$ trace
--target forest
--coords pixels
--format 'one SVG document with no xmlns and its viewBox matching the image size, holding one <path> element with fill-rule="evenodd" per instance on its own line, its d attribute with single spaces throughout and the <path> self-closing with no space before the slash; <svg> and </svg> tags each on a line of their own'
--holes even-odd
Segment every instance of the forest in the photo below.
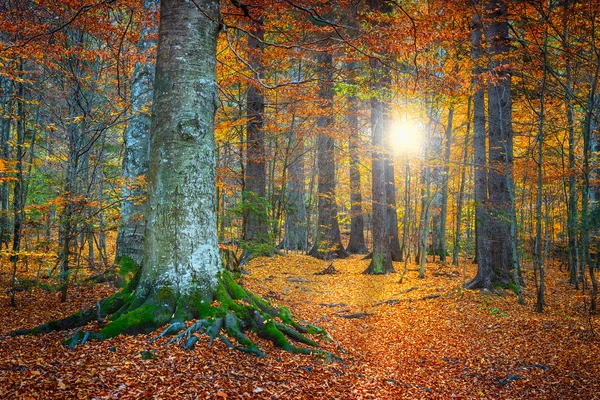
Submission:
<svg viewBox="0 0 600 400">
<path fill-rule="evenodd" d="M 600 207 L 600 0 L 0 0 L 0 399 L 232 398 L 297 399 L 507 398 L 600 399 L 600 352 L 598 294 Z"/>
</svg>

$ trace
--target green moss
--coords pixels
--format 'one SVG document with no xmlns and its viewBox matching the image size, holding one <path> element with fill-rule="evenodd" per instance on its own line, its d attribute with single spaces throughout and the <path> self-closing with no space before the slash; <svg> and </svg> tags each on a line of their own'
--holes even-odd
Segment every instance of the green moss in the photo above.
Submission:
<svg viewBox="0 0 600 400">
<path fill-rule="evenodd" d="M 225 270 L 220 273 L 219 277 L 219 281 L 221 282 L 231 298 L 237 300 L 241 300 L 249 298 L 248 294 L 245 289 L 242 288 L 233 278 L 232 274 L 228 271 Z"/>
<path fill-rule="evenodd" d="M 117 319 L 111 322 L 103 329 L 99 333 L 101 338 L 105 339 L 117 336 L 122 333 L 127 334 L 149 333 L 165 323 L 169 320 L 171 316 L 164 306 L 156 305 L 150 303 L 146 303 L 139 307 L 126 313 Z"/>
<path fill-rule="evenodd" d="M 373 264 L 373 272 L 376 274 L 382 274 L 383 272 L 383 255 L 379 253 L 374 252 L 372 260 Z"/>
<path fill-rule="evenodd" d="M 279 318 L 285 323 L 289 325 L 294 325 L 295 323 L 288 308 L 282 306 L 279 311 Z"/>
<path fill-rule="evenodd" d="M 132 260 L 128 257 L 123 257 L 117 261 L 118 265 L 119 265 L 118 270 L 119 278 L 117 282 L 118 286 L 124 290 L 132 292 L 136 289 L 139 279 L 141 275 L 141 268 Z"/>
<path fill-rule="evenodd" d="M 156 295 L 158 301 L 162 303 L 173 303 L 175 299 L 175 294 L 172 288 L 167 286 L 163 286 L 158 292 Z"/>
<path fill-rule="evenodd" d="M 263 328 L 265 333 L 266 333 L 267 339 L 271 340 L 277 346 L 285 350 L 290 350 L 291 344 L 285 336 L 276 326 L 272 318 L 265 321 Z"/>
<path fill-rule="evenodd" d="M 213 316 L 213 309 L 210 302 L 203 300 L 199 301 L 196 308 L 198 314 L 198 318 L 204 319 L 205 318 L 209 318 L 207 317 Z"/>
</svg>

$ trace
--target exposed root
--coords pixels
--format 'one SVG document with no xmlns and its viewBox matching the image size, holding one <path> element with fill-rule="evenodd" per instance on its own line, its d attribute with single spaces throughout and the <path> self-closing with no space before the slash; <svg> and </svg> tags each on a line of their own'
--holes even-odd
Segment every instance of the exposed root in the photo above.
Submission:
<svg viewBox="0 0 600 400">
<path fill-rule="evenodd" d="M 139 281 L 139 268 L 129 259 L 123 258 L 119 268 L 120 279 L 123 289 L 116 293 L 99 301 L 92 307 L 58 320 L 51 321 L 38 326 L 32 329 L 20 329 L 12 332 L 12 336 L 29 335 L 34 335 L 77 328 L 81 327 L 94 320 L 101 324 L 106 316 L 115 316 L 119 311 L 130 306 L 134 291 Z"/>
<path fill-rule="evenodd" d="M 78 329 L 65 344 L 71 347 L 85 343 L 89 340 L 103 340 L 122 334 L 150 333 L 166 325 L 163 330 L 149 341 L 153 342 L 168 336 L 173 336 L 165 345 L 176 343 L 187 349 L 193 348 L 202 334 L 209 337 L 209 347 L 217 338 L 228 347 L 260 357 L 267 356 L 244 332 L 253 331 L 260 337 L 271 341 L 277 346 L 292 353 L 317 355 L 327 360 L 341 360 L 329 351 L 318 349 L 318 343 L 306 335 L 319 335 L 327 340 L 331 340 L 327 333 L 322 329 L 293 317 L 287 308 L 274 305 L 268 301 L 244 289 L 236 283 L 229 272 L 224 271 L 221 275 L 211 304 L 198 299 L 203 296 L 189 296 L 185 299 L 156 296 L 135 300 L 130 284 L 122 291 L 99 302 L 98 306 L 58 321 L 53 321 L 30 330 L 15 332 L 19 334 L 33 334 L 74 328 L 96 319 L 100 309 L 103 316 L 109 315 L 109 322 L 97 332 L 85 332 Z M 197 320 L 189 326 L 184 322 L 193 318 Z"/>
</svg>

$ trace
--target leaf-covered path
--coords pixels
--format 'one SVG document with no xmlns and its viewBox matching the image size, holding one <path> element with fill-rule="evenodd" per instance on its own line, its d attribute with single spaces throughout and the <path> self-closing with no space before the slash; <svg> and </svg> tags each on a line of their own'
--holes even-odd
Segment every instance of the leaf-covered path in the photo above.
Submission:
<svg viewBox="0 0 600 400">
<path fill-rule="evenodd" d="M 300 317 L 327 329 L 336 342 L 330 344 L 321 342 L 324 348 L 343 356 L 343 363 L 326 363 L 313 357 L 290 354 L 272 347 L 268 342 L 256 339 L 270 357 L 262 359 L 228 349 L 218 341 L 208 348 L 206 337 L 190 352 L 173 345 L 164 348 L 164 342 L 149 344 L 149 336 L 119 337 L 103 342 L 90 342 L 71 351 L 59 344 L 68 333 L 55 333 L 33 337 L 9 337 L 12 330 L 35 325 L 80 310 L 113 291 L 108 284 L 91 287 L 73 287 L 68 304 L 60 304 L 58 294 L 34 288 L 18 293 L 19 308 L 8 308 L 7 274 L 1 276 L 0 349 L 0 398 L 86 398 L 102 399 L 125 398 L 218 398 L 348 399 L 357 398 L 391 399 L 412 398 L 583 398 L 600 398 L 600 338 L 592 336 L 582 294 L 568 286 L 566 274 L 554 268 L 549 269 L 546 312 L 541 315 L 533 311 L 533 282 L 527 281 L 526 306 L 519 306 L 513 294 L 461 290 L 462 270 L 429 263 L 427 279 L 419 280 L 412 264 L 403 283 L 398 285 L 399 273 L 388 276 L 369 276 L 360 274 L 369 262 L 354 258 L 333 262 L 338 275 L 316 275 L 330 263 L 303 256 L 289 255 L 284 258 L 258 259 L 251 263 L 242 283 L 254 291 L 292 309 Z M 475 274 L 470 265 L 466 277 Z M 600 318 L 590 320 L 598 326 Z"/>
</svg>

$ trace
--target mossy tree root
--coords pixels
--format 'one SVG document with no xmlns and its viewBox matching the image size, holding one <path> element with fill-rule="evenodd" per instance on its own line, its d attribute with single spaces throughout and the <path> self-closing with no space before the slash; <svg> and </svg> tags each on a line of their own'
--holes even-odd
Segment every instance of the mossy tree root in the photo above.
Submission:
<svg viewBox="0 0 600 400">
<path fill-rule="evenodd" d="M 209 337 L 209 347 L 217 338 L 228 347 L 261 357 L 267 356 L 244 332 L 253 331 L 261 338 L 272 341 L 276 346 L 293 353 L 316 355 L 328 360 L 341 360 L 332 353 L 318 348 L 318 343 L 306 335 L 318 335 L 327 340 L 332 340 L 323 329 L 295 318 L 287 308 L 279 307 L 243 288 L 236 282 L 228 271 L 223 271 L 219 277 L 219 282 L 212 297 L 213 301 L 199 300 L 203 298 L 202 293 L 178 298 L 168 290 L 142 300 L 135 298 L 133 289 L 138 279 L 133 279 L 123 290 L 101 301 L 94 307 L 58 321 L 53 321 L 30 330 L 15 332 L 19 334 L 35 334 L 59 330 L 72 329 L 105 316 L 109 316 L 109 322 L 97 332 L 76 331 L 65 344 L 71 347 L 93 340 L 103 340 L 123 334 L 151 333 L 166 325 L 168 326 L 150 342 L 166 336 L 175 336 L 165 344 L 179 343 L 188 349 L 192 349 L 202 333 Z M 197 320 L 189 327 L 186 322 L 192 319 Z"/>
<path fill-rule="evenodd" d="M 120 262 L 119 272 L 120 276 L 121 290 L 97 302 L 94 306 L 61 319 L 48 322 L 31 329 L 20 329 L 12 332 L 12 336 L 29 335 L 34 335 L 58 331 L 73 329 L 83 326 L 90 322 L 95 320 L 101 323 L 108 316 L 115 316 L 122 310 L 126 309 L 130 306 L 133 296 L 134 291 L 139 281 L 139 268 L 129 258 L 123 258 Z"/>
<path fill-rule="evenodd" d="M 157 336 L 153 340 L 169 335 L 175 335 L 165 344 L 180 343 L 187 349 L 192 349 L 199 339 L 199 334 L 204 334 L 209 337 L 209 347 L 215 339 L 221 340 L 227 347 L 236 349 L 240 351 L 262 357 L 267 356 L 244 332 L 253 331 L 261 338 L 272 341 L 275 345 L 289 352 L 300 354 L 314 354 L 329 360 L 339 360 L 339 358 L 330 352 L 318 349 L 319 345 L 316 341 L 308 337 L 307 334 L 316 334 L 330 341 L 326 332 L 320 328 L 302 321 L 295 320 L 287 308 L 274 306 L 269 302 L 244 289 L 236 283 L 228 272 L 224 272 L 221 276 L 211 307 L 200 309 L 199 319 L 188 327 L 179 321 L 174 321 Z M 300 344 L 295 346 L 291 341 Z"/>
</svg>

